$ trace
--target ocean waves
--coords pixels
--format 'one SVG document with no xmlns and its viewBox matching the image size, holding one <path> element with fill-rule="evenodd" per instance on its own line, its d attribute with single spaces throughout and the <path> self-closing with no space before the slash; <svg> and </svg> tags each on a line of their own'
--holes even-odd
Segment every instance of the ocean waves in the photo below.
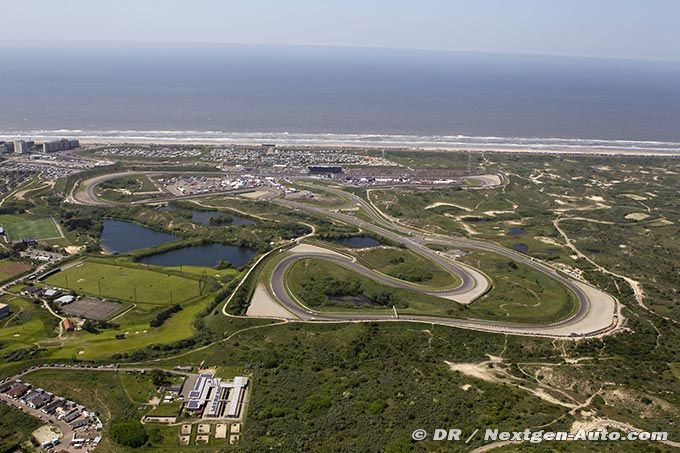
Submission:
<svg viewBox="0 0 680 453">
<path fill-rule="evenodd" d="M 164 143 L 252 144 L 269 143 L 295 145 L 362 146 L 423 148 L 498 150 L 502 151 L 523 150 L 542 152 L 556 151 L 573 152 L 596 152 L 653 153 L 673 154 L 680 153 L 680 142 L 562 138 L 470 136 L 462 135 L 423 135 L 314 133 L 288 132 L 235 132 L 200 130 L 102 130 L 56 129 L 48 130 L 0 131 L 0 140 L 29 139 L 40 141 L 66 137 L 79 139 L 85 142 L 112 143 Z"/>
</svg>

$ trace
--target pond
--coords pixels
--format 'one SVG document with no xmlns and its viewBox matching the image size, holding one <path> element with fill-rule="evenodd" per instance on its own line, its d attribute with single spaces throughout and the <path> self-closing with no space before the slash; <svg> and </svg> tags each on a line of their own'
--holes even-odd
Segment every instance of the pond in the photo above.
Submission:
<svg viewBox="0 0 680 453">
<path fill-rule="evenodd" d="M 241 247 L 214 243 L 194 246 L 189 246 L 152 255 L 143 258 L 142 262 L 154 265 L 163 266 L 178 266 L 182 265 L 214 267 L 222 260 L 229 262 L 236 268 L 240 268 L 253 258 L 257 254 L 256 250 L 246 247 Z"/>
<path fill-rule="evenodd" d="M 521 227 L 513 227 L 508 229 L 508 234 L 514 236 L 522 235 L 525 231 L 525 229 Z"/>
<path fill-rule="evenodd" d="M 374 238 L 370 236 L 355 236 L 351 237 L 333 239 L 333 243 L 334 242 L 343 246 L 351 248 L 361 248 L 374 247 L 381 244 L 380 242 Z"/>
<path fill-rule="evenodd" d="M 529 250 L 529 246 L 526 244 L 520 243 L 516 243 L 518 244 L 515 244 L 511 247 L 516 251 L 522 253 L 527 253 Z"/>
<path fill-rule="evenodd" d="M 180 239 L 173 235 L 156 231 L 132 222 L 113 220 L 104 220 L 103 227 L 101 234 L 101 246 L 107 253 L 125 253 L 145 248 L 158 246 Z"/>
</svg>

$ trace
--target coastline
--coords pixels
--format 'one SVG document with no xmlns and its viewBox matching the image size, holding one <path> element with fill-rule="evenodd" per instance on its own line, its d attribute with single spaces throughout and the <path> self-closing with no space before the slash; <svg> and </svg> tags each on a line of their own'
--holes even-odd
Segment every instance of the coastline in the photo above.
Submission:
<svg viewBox="0 0 680 453">
<path fill-rule="evenodd" d="M 0 140 L 28 140 L 43 141 L 64 138 L 75 138 L 85 145 L 157 144 L 166 145 L 200 145 L 215 146 L 275 144 L 281 146 L 318 148 L 389 149 L 451 152 L 452 151 L 558 155 L 649 156 L 680 157 L 680 142 L 667 141 L 623 140 L 562 138 L 490 137 L 474 137 L 461 135 L 449 136 L 438 135 L 428 136 L 378 134 L 298 133 L 285 133 L 198 131 L 91 131 L 61 129 L 50 131 L 0 131 Z"/>
</svg>

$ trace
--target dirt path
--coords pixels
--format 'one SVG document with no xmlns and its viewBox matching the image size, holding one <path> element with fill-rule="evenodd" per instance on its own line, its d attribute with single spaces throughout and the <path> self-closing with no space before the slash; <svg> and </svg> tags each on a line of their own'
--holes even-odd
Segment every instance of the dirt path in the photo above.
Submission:
<svg viewBox="0 0 680 453">
<path fill-rule="evenodd" d="M 644 302 L 645 295 L 641 283 L 624 275 L 613 272 L 600 265 L 593 260 L 578 249 L 567 234 L 560 226 L 560 222 L 567 220 L 587 221 L 588 222 L 603 224 L 613 224 L 613 222 L 608 222 L 580 217 L 562 217 L 554 220 L 553 224 L 555 228 L 565 241 L 565 245 L 575 253 L 578 257 L 582 258 L 595 267 L 598 271 L 624 280 L 631 288 L 634 293 L 635 299 L 641 307 L 650 312 L 654 313 Z"/>
</svg>

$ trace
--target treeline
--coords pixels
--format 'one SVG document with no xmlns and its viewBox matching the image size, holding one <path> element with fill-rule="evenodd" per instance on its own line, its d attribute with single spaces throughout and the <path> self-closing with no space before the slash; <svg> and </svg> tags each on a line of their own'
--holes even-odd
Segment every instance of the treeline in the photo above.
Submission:
<svg viewBox="0 0 680 453">
<path fill-rule="evenodd" d="M 102 320 L 98 321 L 99 320 L 89 320 L 89 319 L 84 322 L 82 326 L 82 330 L 95 334 L 99 334 L 101 330 L 108 329 L 117 329 L 119 326 L 119 324 L 106 321 Z"/>
<path fill-rule="evenodd" d="M 182 306 L 176 304 L 164 310 L 157 314 L 156 318 L 150 321 L 150 327 L 159 327 L 162 325 L 176 313 L 182 310 Z"/>
</svg>

